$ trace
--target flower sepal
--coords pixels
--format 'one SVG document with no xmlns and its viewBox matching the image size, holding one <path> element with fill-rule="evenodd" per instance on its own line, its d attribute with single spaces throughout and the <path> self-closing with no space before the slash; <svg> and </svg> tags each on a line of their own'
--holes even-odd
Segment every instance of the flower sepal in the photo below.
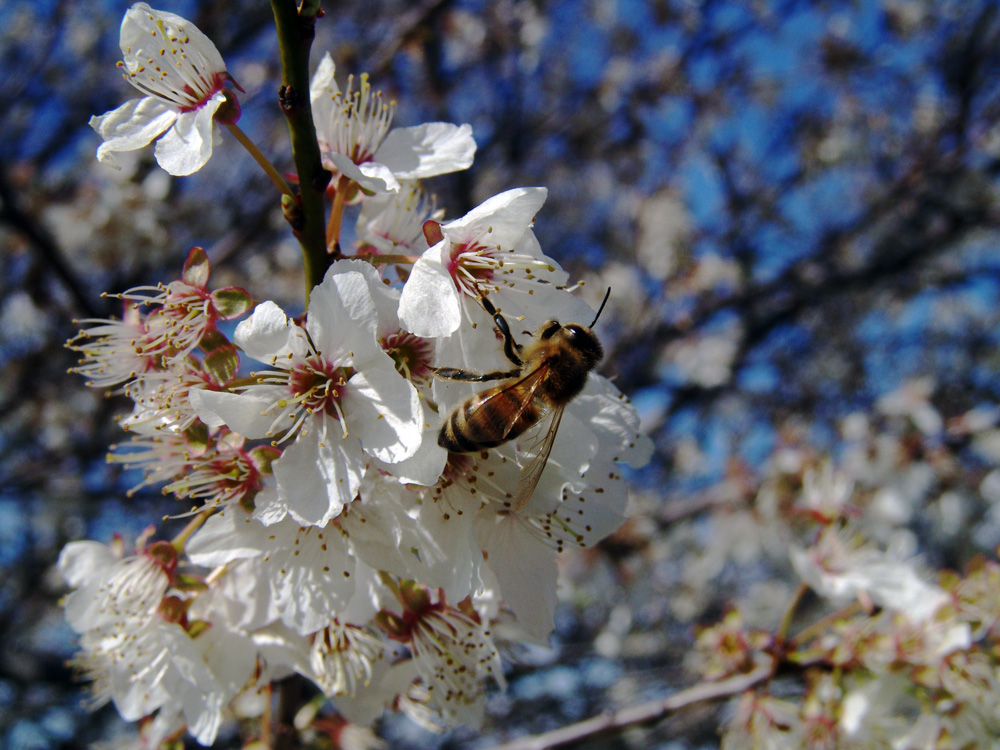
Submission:
<svg viewBox="0 0 1000 750">
<path fill-rule="evenodd" d="M 373 622 L 391 638 L 398 641 L 405 642 L 409 636 L 409 629 L 405 621 L 401 618 L 393 613 L 383 610 L 375 615 Z"/>
<path fill-rule="evenodd" d="M 237 318 L 250 311 L 254 305 L 252 295 L 241 287 L 228 287 L 211 292 L 211 301 L 221 320 L 227 320 Z"/>
<path fill-rule="evenodd" d="M 235 94 L 230 90 L 227 89 L 220 92 L 223 98 L 215 112 L 214 119 L 221 124 L 230 125 L 235 124 L 239 119 L 242 113 L 241 106 Z M 232 78 L 227 73 L 227 77 L 233 84 L 238 86 Z"/>
<path fill-rule="evenodd" d="M 210 374 L 217 384 L 224 386 L 231 382 L 238 370 L 239 364 L 239 356 L 235 347 L 230 344 L 217 347 L 205 356 L 203 363 L 204 370 Z"/>
<path fill-rule="evenodd" d="M 176 575 L 171 582 L 172 587 L 177 590 L 187 592 L 200 592 L 208 590 L 208 586 L 200 576 L 185 573 Z"/>
<path fill-rule="evenodd" d="M 197 288 L 205 289 L 207 285 L 210 273 L 210 264 L 207 254 L 203 248 L 199 246 L 192 246 L 185 261 L 182 272 L 181 278 L 185 283 Z"/>
</svg>

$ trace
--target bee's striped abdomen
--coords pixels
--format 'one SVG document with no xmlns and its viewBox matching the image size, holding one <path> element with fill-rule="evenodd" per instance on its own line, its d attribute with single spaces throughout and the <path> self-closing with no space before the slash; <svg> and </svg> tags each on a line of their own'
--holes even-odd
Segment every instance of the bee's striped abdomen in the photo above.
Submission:
<svg viewBox="0 0 1000 750">
<path fill-rule="evenodd" d="M 439 445 L 453 452 L 466 453 L 495 447 L 515 438 L 537 422 L 543 412 L 536 403 L 524 404 L 521 395 L 513 389 L 491 389 L 468 400 L 454 410 L 442 426 L 438 440 Z M 521 413 L 511 425 L 512 420 L 519 410 Z"/>
</svg>

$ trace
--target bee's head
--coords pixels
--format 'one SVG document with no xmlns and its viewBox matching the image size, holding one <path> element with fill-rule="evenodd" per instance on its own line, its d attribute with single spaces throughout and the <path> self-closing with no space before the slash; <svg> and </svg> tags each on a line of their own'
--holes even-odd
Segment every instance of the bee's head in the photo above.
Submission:
<svg viewBox="0 0 1000 750">
<path fill-rule="evenodd" d="M 544 341 L 550 340 L 554 343 L 563 345 L 577 352 L 587 363 L 591 369 L 598 363 L 603 356 L 603 349 L 596 336 L 591 329 L 576 323 L 563 325 L 553 320 L 546 323 L 542 328 L 539 334 L 539 338 Z"/>
</svg>

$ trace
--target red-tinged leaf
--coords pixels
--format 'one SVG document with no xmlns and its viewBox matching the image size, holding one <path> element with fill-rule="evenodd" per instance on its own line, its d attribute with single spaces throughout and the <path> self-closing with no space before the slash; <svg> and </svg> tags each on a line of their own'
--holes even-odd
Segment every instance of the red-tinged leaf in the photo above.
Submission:
<svg viewBox="0 0 1000 750">
<path fill-rule="evenodd" d="M 272 474 L 271 464 L 281 455 L 281 450 L 272 446 L 263 445 L 253 448 L 248 452 L 251 460 L 255 468 L 262 474 Z"/>
<path fill-rule="evenodd" d="M 226 320 L 238 317 L 248 312 L 253 306 L 253 297 L 245 290 L 238 287 L 228 287 L 211 293 L 212 303 L 220 318 Z"/>
<path fill-rule="evenodd" d="M 193 423 L 184 433 L 185 449 L 194 456 L 200 456 L 208 447 L 210 443 L 210 438 L 208 427 L 199 420 Z"/>
<path fill-rule="evenodd" d="M 211 623 L 203 620 L 193 620 L 188 622 L 186 630 L 190 638 L 194 639 L 206 631 L 211 627 Z"/>
<path fill-rule="evenodd" d="M 203 289 L 206 287 L 208 281 L 210 268 L 208 258 L 203 248 L 195 246 L 190 250 L 186 261 L 183 268 L 182 279 L 187 284 Z"/>
<path fill-rule="evenodd" d="M 230 345 L 229 340 L 220 332 L 213 328 L 209 328 L 203 335 L 199 343 L 199 346 L 203 352 L 211 352 L 221 347 Z"/>
<path fill-rule="evenodd" d="M 201 577 L 190 574 L 181 574 L 174 577 L 172 581 L 172 586 L 179 591 L 205 591 L 209 587 Z"/>
<path fill-rule="evenodd" d="M 440 223 L 433 220 L 427 220 L 422 224 L 423 233 L 429 246 L 433 246 L 440 242 L 444 239 Z"/>
<path fill-rule="evenodd" d="M 216 383 L 223 386 L 229 383 L 236 374 L 239 366 L 239 356 L 235 347 L 231 345 L 225 345 L 217 348 L 205 356 L 203 363 L 203 369 L 212 376 Z"/>
</svg>

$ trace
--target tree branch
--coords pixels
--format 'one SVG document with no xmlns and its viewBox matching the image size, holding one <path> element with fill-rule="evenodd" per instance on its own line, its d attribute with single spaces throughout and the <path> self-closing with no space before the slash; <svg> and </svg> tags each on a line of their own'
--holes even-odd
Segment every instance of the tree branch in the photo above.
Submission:
<svg viewBox="0 0 1000 750">
<path fill-rule="evenodd" d="M 42 259 L 44 268 L 56 275 L 65 287 L 76 304 L 85 317 L 95 318 L 100 316 L 95 306 L 84 292 L 81 284 L 63 257 L 53 238 L 21 208 L 14 192 L 7 179 L 6 170 L 2 169 L 0 173 L 0 220 L 10 225 L 12 229 L 24 236 Z"/>
<path fill-rule="evenodd" d="M 315 31 L 318 3 L 304 3 L 302 13 L 298 10 L 295 0 L 271 0 L 275 20 L 279 45 L 282 70 L 282 83 L 279 93 L 279 103 L 289 125 L 293 155 L 298 176 L 300 192 L 296 206 L 285 205 L 285 214 L 302 248 L 306 289 L 305 302 L 307 306 L 311 289 L 321 282 L 331 261 L 326 249 L 325 236 L 324 193 L 331 176 L 323 167 L 311 110 L 309 95 L 309 55 Z"/>
<path fill-rule="evenodd" d="M 702 683 L 674 694 L 667 699 L 659 699 L 617 711 L 598 715 L 582 722 L 538 735 L 521 738 L 496 746 L 491 750 L 547 750 L 566 746 L 603 735 L 620 731 L 631 726 L 650 724 L 665 718 L 668 714 L 697 703 L 716 700 L 739 694 L 770 678 L 774 669 L 774 663 L 767 663 L 748 673 L 716 682 Z"/>
</svg>

